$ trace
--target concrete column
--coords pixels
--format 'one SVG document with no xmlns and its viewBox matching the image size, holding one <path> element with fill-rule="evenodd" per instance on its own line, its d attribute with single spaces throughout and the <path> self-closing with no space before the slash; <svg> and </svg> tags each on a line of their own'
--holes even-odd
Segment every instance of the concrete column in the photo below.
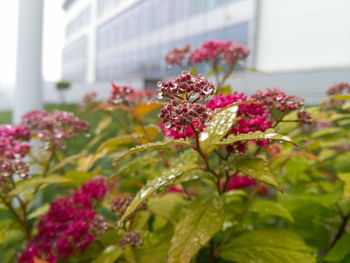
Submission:
<svg viewBox="0 0 350 263">
<path fill-rule="evenodd" d="M 16 70 L 16 81 L 14 99 L 14 104 L 13 123 L 18 123 L 23 115 L 28 111 L 42 108 L 42 92 L 41 88 L 42 84 L 42 36 L 43 14 L 43 0 L 19 0 L 18 15 L 17 61 Z"/>
<path fill-rule="evenodd" d="M 95 83 L 96 79 L 96 42 L 97 44 L 96 38 L 98 7 L 98 1 L 96 0 L 91 0 L 90 11 L 90 16 L 91 20 L 90 21 L 88 38 L 87 57 L 87 62 L 88 60 L 87 69 L 87 82 L 90 83 Z"/>
<path fill-rule="evenodd" d="M 260 12 L 259 12 L 261 5 L 260 0 L 252 0 L 253 2 L 253 8 L 252 12 L 253 14 L 251 20 L 249 21 L 248 28 L 248 41 L 247 45 L 248 49 L 250 49 L 251 53 L 247 59 L 246 66 L 249 68 L 255 68 L 256 66 L 256 60 L 258 45 L 259 28 Z"/>
</svg>

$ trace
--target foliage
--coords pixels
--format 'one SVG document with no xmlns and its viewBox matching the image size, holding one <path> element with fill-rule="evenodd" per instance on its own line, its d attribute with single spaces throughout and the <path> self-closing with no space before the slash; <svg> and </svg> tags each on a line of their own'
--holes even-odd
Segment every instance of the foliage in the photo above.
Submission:
<svg viewBox="0 0 350 263">
<path fill-rule="evenodd" d="M 8 263 L 13 262 L 37 263 L 44 262 L 92 262 L 96 263 L 135 262 L 145 263 L 178 262 L 244 262 L 348 262 L 350 258 L 348 222 L 350 217 L 349 110 L 346 93 L 348 85 L 343 83 L 333 86 L 320 107 L 304 108 L 303 100 L 277 89 L 258 92 L 249 97 L 241 93 L 232 92 L 225 82 L 250 53 L 242 46 L 230 42 L 210 41 L 192 52 L 189 46 L 170 51 L 166 58 L 167 62 L 185 67 L 204 62 L 213 66 L 209 76 L 214 76 L 215 84 L 196 73 L 196 69 L 183 73 L 174 79 L 159 83 L 157 95 L 150 91 L 136 92 L 133 88 L 112 83 L 111 97 L 104 101 L 98 101 L 96 93 L 88 93 L 74 113 L 37 111 L 26 114 L 20 126 L 0 126 L 0 262 Z M 64 105 L 64 109 L 71 110 L 71 105 Z"/>
</svg>

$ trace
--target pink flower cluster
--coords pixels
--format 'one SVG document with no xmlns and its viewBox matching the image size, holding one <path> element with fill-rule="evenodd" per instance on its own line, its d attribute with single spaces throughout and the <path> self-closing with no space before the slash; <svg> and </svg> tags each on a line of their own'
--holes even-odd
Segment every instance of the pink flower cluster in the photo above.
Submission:
<svg viewBox="0 0 350 263">
<path fill-rule="evenodd" d="M 312 120 L 310 112 L 309 112 L 305 110 L 300 110 L 297 114 L 298 119 L 301 123 L 310 124 L 312 123 Z"/>
<path fill-rule="evenodd" d="M 178 65 L 182 66 L 182 62 L 187 55 L 188 57 L 191 49 L 191 45 L 187 44 L 182 47 L 176 48 L 175 48 L 171 50 L 166 54 L 165 59 L 166 63 L 170 65 Z"/>
<path fill-rule="evenodd" d="M 269 120 L 269 111 L 263 107 L 259 104 L 248 103 L 239 105 L 236 124 L 232 128 L 230 132 L 235 135 L 258 131 L 264 131 L 269 128 L 271 128 L 271 123 Z M 206 107 L 214 110 L 219 108 L 223 108 L 237 102 L 247 101 L 247 97 L 242 93 L 235 92 L 232 94 L 224 95 L 220 94 L 216 96 L 213 96 L 211 100 L 207 103 Z M 233 151 L 245 152 L 246 148 L 246 143 L 237 143 L 227 148 L 229 151 Z M 263 140 L 261 141 L 256 141 L 255 143 L 260 146 L 266 146 L 269 140 Z"/>
<path fill-rule="evenodd" d="M 36 110 L 28 113 L 23 116 L 21 121 L 21 125 L 32 131 L 32 133 L 37 133 L 38 137 L 42 141 L 51 143 L 57 148 L 63 147 L 68 139 L 81 133 L 87 133 L 89 130 L 89 125 L 86 121 L 82 121 L 71 113 L 67 112 L 56 111 L 49 113 L 45 111 Z"/>
<path fill-rule="evenodd" d="M 196 127 L 200 130 L 202 129 L 205 122 L 209 115 L 208 110 L 203 104 L 197 103 L 199 101 L 203 101 L 211 95 L 215 93 L 216 88 L 214 84 L 200 76 L 195 77 L 184 71 L 181 76 L 180 74 L 174 81 L 173 79 L 159 84 L 158 94 L 158 98 L 166 97 L 172 99 L 171 102 L 163 107 L 160 114 L 164 128 L 165 134 L 169 133 L 171 136 L 180 137 L 184 137 L 191 134 L 191 126 Z M 167 133 L 166 129 L 171 129 Z"/>
<path fill-rule="evenodd" d="M 254 179 L 247 176 L 242 176 L 234 175 L 229 181 L 225 190 L 228 191 L 240 189 L 248 189 L 252 187 L 257 185 L 257 181 Z M 258 192 L 259 195 L 266 195 L 268 192 L 268 188 L 267 190 L 266 186 L 261 186 Z M 221 187 L 224 188 L 224 183 L 223 181 Z"/>
<path fill-rule="evenodd" d="M 27 178 L 29 174 L 29 168 L 28 164 L 21 159 L 24 158 L 30 149 L 30 145 L 26 143 L 30 140 L 31 134 L 29 130 L 24 127 L 20 126 L 0 126 L 0 187 L 7 179 L 15 174 L 19 175 L 22 178 Z"/>
<path fill-rule="evenodd" d="M 184 139 L 186 138 L 195 136 L 195 135 L 191 127 L 192 126 L 189 126 L 185 127 L 182 131 L 178 131 L 168 126 L 164 126 L 166 125 L 162 122 L 160 122 L 159 127 L 160 127 L 162 131 L 164 136 L 167 137 L 177 139 Z M 193 123 L 194 127 L 198 127 L 198 123 L 200 122 L 195 122 Z"/>
<path fill-rule="evenodd" d="M 206 61 L 212 61 L 210 60 L 220 59 L 231 67 L 235 66 L 238 61 L 241 60 L 246 59 L 251 52 L 242 45 L 235 44 L 231 41 L 224 42 L 218 40 L 214 40 L 205 42 L 199 47 L 195 49 L 190 59 L 191 63 L 198 63 Z"/>
<path fill-rule="evenodd" d="M 339 95 L 344 93 L 344 91 L 350 94 L 350 84 L 349 84 L 345 82 L 341 82 L 336 84 L 335 85 L 328 89 L 327 94 L 330 96 L 335 95 Z"/>
<path fill-rule="evenodd" d="M 53 263 L 71 256 L 77 252 L 85 250 L 95 239 L 94 235 L 95 231 L 93 221 L 96 216 L 93 206 L 93 201 L 103 199 L 107 192 L 105 178 L 101 177 L 97 177 L 83 185 L 82 188 L 76 191 L 67 197 L 61 198 L 52 203 L 49 212 L 41 218 L 38 224 L 38 233 L 29 242 L 27 248 L 22 254 L 19 259 L 18 263 L 34 263 L 34 257 L 36 257 Z"/>
<path fill-rule="evenodd" d="M 84 109 L 86 106 L 97 98 L 97 93 L 95 91 L 91 91 L 91 92 L 86 93 L 83 97 L 81 102 L 78 104 L 78 108 L 80 109 Z"/>
<path fill-rule="evenodd" d="M 215 93 L 216 89 L 215 85 L 213 83 L 206 79 L 201 75 L 193 76 L 185 71 L 175 79 L 171 79 L 168 81 L 162 82 L 158 82 L 158 86 L 157 95 L 159 99 L 165 97 L 173 99 L 187 100 L 188 101 L 192 100 L 192 104 L 193 103 L 199 100 L 204 100 Z"/>
<path fill-rule="evenodd" d="M 115 85 L 112 81 L 112 91 L 110 96 L 107 100 L 107 103 L 112 104 L 124 104 L 129 102 L 130 100 L 130 95 L 131 95 L 135 92 L 133 88 L 132 87 L 124 86 L 119 86 Z"/>
<path fill-rule="evenodd" d="M 127 232 L 121 240 L 120 238 L 118 245 L 123 248 L 128 244 L 132 247 L 141 246 L 143 245 L 143 241 L 140 234 L 136 229 L 135 231 Z"/>
<path fill-rule="evenodd" d="M 95 100 L 97 97 L 97 93 L 94 91 L 90 91 L 92 92 L 87 93 L 83 96 L 83 100 L 85 103 Z"/>
<path fill-rule="evenodd" d="M 295 96 L 289 95 L 287 95 L 282 91 L 278 89 L 274 88 L 275 89 L 269 89 L 264 92 L 260 91 L 253 95 L 252 94 L 252 99 L 258 102 L 259 102 L 265 107 L 272 109 L 274 108 L 282 112 L 286 113 L 291 111 L 296 110 L 304 106 L 304 100 L 301 98 Z"/>
<path fill-rule="evenodd" d="M 132 195 L 127 197 L 118 197 L 113 200 L 111 206 L 111 211 L 116 213 L 119 219 L 120 218 L 121 218 L 124 214 L 131 203 L 133 199 Z M 133 217 L 137 211 L 144 210 L 148 209 L 146 203 L 141 203 L 143 204 L 139 205 L 135 212 L 133 213 L 128 217 L 129 219 Z"/>
</svg>

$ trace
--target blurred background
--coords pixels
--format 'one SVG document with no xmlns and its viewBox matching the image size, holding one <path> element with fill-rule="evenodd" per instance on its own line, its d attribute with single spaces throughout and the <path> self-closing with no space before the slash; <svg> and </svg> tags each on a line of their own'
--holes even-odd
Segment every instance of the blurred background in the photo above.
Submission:
<svg viewBox="0 0 350 263">
<path fill-rule="evenodd" d="M 77 103 L 85 93 L 95 90 L 101 98 L 108 97 L 110 90 L 110 82 L 132 86 L 136 89 L 155 89 L 157 81 L 180 73 L 181 69 L 176 67 L 168 68 L 163 58 L 169 49 L 189 43 L 194 49 L 205 41 L 214 39 L 229 40 L 246 45 L 252 52 L 245 66 L 253 71 L 239 73 L 229 81 L 234 90 L 244 91 L 248 94 L 270 87 L 277 87 L 287 92 L 304 98 L 307 104 L 315 104 L 320 102 L 329 86 L 341 81 L 350 82 L 350 0 L 169 0 L 13 0 L 0 2 L 0 111 L 14 109 L 14 121 L 27 111 L 36 108 L 41 108 L 43 103 L 60 103 L 61 99 L 55 85 L 60 81 L 70 82 L 70 88 L 65 91 L 65 101 L 71 103 Z M 207 73 L 209 69 L 202 65 L 198 72 Z"/>
</svg>

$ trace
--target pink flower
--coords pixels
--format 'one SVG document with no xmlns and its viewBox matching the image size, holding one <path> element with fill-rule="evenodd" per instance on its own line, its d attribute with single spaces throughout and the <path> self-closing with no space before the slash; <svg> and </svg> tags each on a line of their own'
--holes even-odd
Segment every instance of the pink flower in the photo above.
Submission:
<svg viewBox="0 0 350 263">
<path fill-rule="evenodd" d="M 183 190 L 174 186 L 170 186 L 166 191 L 166 193 L 183 193 Z"/>
<path fill-rule="evenodd" d="M 78 252 L 86 249 L 95 239 L 94 233 L 95 229 L 95 221 L 96 213 L 93 209 L 92 202 L 95 200 L 100 200 L 104 198 L 107 192 L 107 188 L 105 184 L 105 179 L 101 177 L 97 177 L 86 183 L 78 190 L 72 193 L 70 196 L 61 198 L 52 203 L 49 212 L 41 218 L 38 224 L 38 232 L 29 242 L 26 251 L 24 251 L 19 259 L 18 263 L 34 263 L 33 256 L 44 259 L 50 262 L 55 262 L 69 257 Z"/>
<path fill-rule="evenodd" d="M 112 88 L 113 88 L 110 96 L 107 100 L 107 103 L 112 104 L 126 104 L 130 102 L 130 101 L 129 97 L 135 92 L 133 88 L 126 86 L 119 86 L 115 85 L 112 81 Z"/>
<path fill-rule="evenodd" d="M 334 85 L 330 88 L 328 89 L 327 93 L 329 96 L 334 95 L 344 94 L 343 93 L 345 90 L 348 93 L 350 93 L 350 84 L 349 84 L 345 82 L 341 82 Z"/>
<path fill-rule="evenodd" d="M 67 112 L 55 111 L 51 113 L 44 111 L 35 110 L 28 113 L 23 116 L 21 121 L 21 125 L 32 131 L 32 133 L 36 133 L 41 141 L 52 143 L 56 148 L 60 148 L 64 146 L 67 140 L 72 137 L 79 135 L 81 133 L 87 133 L 89 129 L 89 124 L 85 121 L 81 120 L 72 113 Z"/>
<path fill-rule="evenodd" d="M 208 110 L 203 104 L 197 102 L 203 101 L 211 95 L 215 93 L 216 88 L 214 84 L 200 76 L 195 77 L 184 71 L 182 75 L 178 76 L 175 80 L 171 79 L 168 81 L 158 84 L 159 88 L 157 92 L 159 98 L 163 97 L 172 98 L 171 102 L 163 107 L 159 116 L 162 120 L 165 129 L 163 129 L 166 133 L 169 128 L 172 130 L 168 130 L 168 135 L 175 137 L 184 137 L 189 135 L 191 126 L 198 127 L 199 132 L 203 127 L 209 115 Z"/>
<path fill-rule="evenodd" d="M 187 44 L 182 47 L 178 48 L 175 48 L 171 50 L 166 54 L 165 59 L 166 63 L 170 65 L 182 65 L 182 62 L 186 56 L 188 56 L 191 49 L 191 46 Z"/>
<path fill-rule="evenodd" d="M 7 181 L 7 179 L 16 174 L 24 179 L 28 177 L 29 173 L 29 165 L 22 160 L 27 154 L 30 149 L 30 145 L 26 143 L 30 140 L 31 134 L 29 130 L 22 126 L 0 126 L 0 186 Z"/>
<path fill-rule="evenodd" d="M 250 53 L 250 51 L 246 49 L 243 45 L 235 44 L 231 41 L 224 42 L 215 40 L 204 42 L 199 48 L 195 49 L 190 59 L 191 63 L 199 63 L 207 61 L 211 62 L 212 61 L 221 59 L 225 63 L 232 67 L 236 65 L 239 60 L 243 60 L 247 58 Z"/>
<path fill-rule="evenodd" d="M 281 90 L 275 88 L 273 89 L 268 89 L 267 91 L 263 92 L 260 91 L 255 94 L 251 96 L 253 100 L 260 102 L 264 107 L 269 109 L 271 110 L 276 109 L 282 112 L 289 112 L 300 108 L 305 105 L 304 104 L 304 100 L 301 98 L 295 96 L 289 95 L 287 95 Z"/>
<path fill-rule="evenodd" d="M 240 189 L 247 189 L 252 188 L 252 187 L 257 185 L 257 181 L 254 179 L 247 176 L 240 176 L 234 175 L 229 181 L 226 188 L 226 191 L 228 191 Z M 260 195 L 264 195 L 268 194 L 268 189 L 265 187 L 267 186 L 261 186 L 259 189 L 258 194 Z M 225 185 L 225 182 L 222 182 L 221 187 L 223 189 Z"/>
</svg>

